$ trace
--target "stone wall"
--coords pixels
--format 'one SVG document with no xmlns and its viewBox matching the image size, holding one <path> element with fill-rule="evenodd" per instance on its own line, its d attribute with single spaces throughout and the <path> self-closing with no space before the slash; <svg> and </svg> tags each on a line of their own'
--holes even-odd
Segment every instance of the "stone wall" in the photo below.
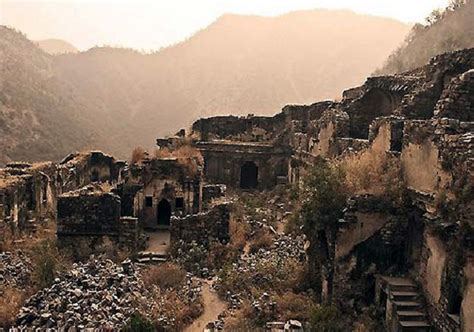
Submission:
<svg viewBox="0 0 474 332">
<path fill-rule="evenodd" d="M 138 245 L 138 222 L 136 218 L 121 218 L 120 214 L 121 210 L 120 197 L 109 192 L 105 192 L 96 186 L 88 186 L 78 190 L 60 195 L 58 201 L 57 232 L 58 247 L 71 253 L 77 258 L 84 258 L 91 254 L 112 250 L 119 248 L 126 250 L 135 250 Z"/>
<path fill-rule="evenodd" d="M 170 236 L 171 245 L 175 244 L 181 241 L 187 243 L 195 242 L 199 245 L 207 246 L 214 241 L 227 242 L 229 239 L 229 224 L 231 216 L 231 205 L 228 203 L 224 203 L 216 206 L 207 212 L 181 217 L 173 217 L 171 221 Z"/>
<path fill-rule="evenodd" d="M 279 177 L 288 177 L 288 167 L 290 151 L 286 148 L 269 145 L 249 143 L 198 142 L 197 146 L 204 158 L 205 163 L 204 170 L 204 174 L 207 180 L 212 183 L 221 183 L 234 188 L 238 188 L 242 187 L 242 177 L 245 165 L 250 165 L 255 168 L 255 173 L 256 181 L 255 186 L 248 187 L 260 189 L 270 188 L 276 185 Z"/>
</svg>

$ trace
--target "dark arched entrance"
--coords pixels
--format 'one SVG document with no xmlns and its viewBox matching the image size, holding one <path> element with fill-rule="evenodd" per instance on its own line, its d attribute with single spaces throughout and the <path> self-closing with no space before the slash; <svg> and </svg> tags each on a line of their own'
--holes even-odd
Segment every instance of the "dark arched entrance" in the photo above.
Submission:
<svg viewBox="0 0 474 332">
<path fill-rule="evenodd" d="M 163 199 L 158 203 L 157 210 L 157 221 L 159 226 L 168 226 L 170 225 L 171 211 L 171 206 L 169 202 L 165 199 Z"/>
<path fill-rule="evenodd" d="M 258 168 L 254 162 L 252 162 L 248 161 L 243 164 L 241 168 L 240 179 L 240 187 L 243 189 L 249 189 L 256 188 L 258 183 Z"/>
</svg>

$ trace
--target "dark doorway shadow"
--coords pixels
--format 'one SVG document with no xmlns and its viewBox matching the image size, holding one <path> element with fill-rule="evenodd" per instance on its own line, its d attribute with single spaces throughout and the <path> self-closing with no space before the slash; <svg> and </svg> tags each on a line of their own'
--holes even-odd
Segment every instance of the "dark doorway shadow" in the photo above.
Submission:
<svg viewBox="0 0 474 332">
<path fill-rule="evenodd" d="M 258 183 L 258 168 L 254 162 L 248 161 L 243 164 L 241 168 L 240 179 L 240 187 L 243 189 L 252 189 L 257 187 Z"/>
<path fill-rule="evenodd" d="M 163 199 L 158 203 L 157 210 L 157 218 L 158 226 L 164 226 L 168 227 L 170 225 L 171 211 L 171 206 L 169 202 L 165 199 Z"/>
</svg>

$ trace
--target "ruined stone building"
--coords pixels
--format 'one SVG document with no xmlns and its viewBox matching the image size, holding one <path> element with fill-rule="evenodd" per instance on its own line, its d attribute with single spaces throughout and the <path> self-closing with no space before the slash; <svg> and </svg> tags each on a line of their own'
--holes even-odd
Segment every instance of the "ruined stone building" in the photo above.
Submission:
<svg viewBox="0 0 474 332">
<path fill-rule="evenodd" d="M 187 141 L 202 153 L 204 161 L 203 169 L 192 158 L 168 157 L 147 158 L 130 165 L 99 152 L 72 154 L 59 163 L 13 163 L 0 170 L 0 232 L 14 236 L 57 216 L 58 241 L 69 248 L 80 241 L 92 249 L 107 240 L 132 249 L 138 246 L 141 229 L 171 228 L 173 241 L 185 239 L 203 242 L 213 238 L 226 242 L 228 236 L 228 206 L 208 206 L 208 200 L 224 195 L 225 186 L 247 190 L 271 188 L 279 184 L 297 184 L 318 158 L 330 159 L 345 166 L 355 163 L 359 172 L 345 210 L 345 218 L 338 221 L 337 238 L 323 236 L 326 255 L 322 273 L 322 298 L 356 310 L 373 304 L 384 315 L 386 328 L 391 331 L 419 330 L 456 331 L 472 331 L 474 327 L 474 168 L 474 48 L 434 57 L 425 67 L 394 76 L 371 77 L 361 86 L 345 91 L 341 101 L 324 101 L 309 105 L 289 105 L 273 117 L 251 116 L 246 117 L 224 116 L 197 120 L 187 138 L 182 131 L 177 137 L 156 140 L 159 148 L 177 147 Z"/>
<path fill-rule="evenodd" d="M 369 305 L 375 303 L 386 318 L 386 327 L 393 331 L 413 329 L 426 330 L 432 327 L 440 331 L 471 331 L 474 327 L 474 255 L 473 238 L 474 216 L 473 211 L 474 69 L 474 48 L 434 57 L 425 67 L 395 76 L 371 77 L 362 86 L 345 91 L 340 102 L 325 101 L 306 106 L 291 105 L 284 107 L 282 112 L 272 117 L 246 117 L 224 116 L 198 120 L 193 125 L 190 136 L 204 157 L 204 174 L 207 181 L 244 189 L 269 188 L 280 183 L 297 183 L 317 158 L 327 158 L 343 163 L 352 159 L 363 158 L 380 167 L 377 173 L 387 172 L 395 182 L 398 193 L 388 192 L 391 186 L 381 187 L 377 179 L 368 178 L 348 202 L 345 219 L 340 221 L 337 239 L 327 239 L 326 273 L 323 270 L 323 298 L 339 300 L 345 305 Z M 158 139 L 159 145 L 176 143 L 175 139 Z"/>
</svg>

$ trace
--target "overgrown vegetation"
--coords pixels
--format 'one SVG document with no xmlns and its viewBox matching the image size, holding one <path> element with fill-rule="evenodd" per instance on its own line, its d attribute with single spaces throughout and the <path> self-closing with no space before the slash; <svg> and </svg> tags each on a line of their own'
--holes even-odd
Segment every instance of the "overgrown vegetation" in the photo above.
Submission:
<svg viewBox="0 0 474 332">
<path fill-rule="evenodd" d="M 400 199 L 403 184 L 401 178 L 401 174 L 400 161 L 396 158 L 384 152 L 377 151 L 372 148 L 363 152 L 346 156 L 339 162 L 339 166 L 344 170 L 345 179 L 344 180 L 347 187 L 347 191 L 352 194 L 370 194 L 387 196 L 396 200 Z"/>
<path fill-rule="evenodd" d="M 63 256 L 61 256 L 56 246 L 55 241 L 49 240 L 44 240 L 37 245 L 32 251 L 33 255 L 33 261 L 34 265 L 33 278 L 36 288 L 41 289 L 50 286 L 61 270 L 67 266 L 67 259 Z"/>
<path fill-rule="evenodd" d="M 25 290 L 21 290 L 12 288 L 8 288 L 6 289 L 0 289 L 0 329 L 3 328 L 7 330 L 14 324 L 15 318 L 24 302 L 26 300 L 27 294 Z"/>
<path fill-rule="evenodd" d="M 150 267 L 142 273 L 142 278 L 145 286 L 159 304 L 150 314 L 151 320 L 155 329 L 159 331 L 166 330 L 180 330 L 202 314 L 203 308 L 202 297 L 189 301 L 188 295 L 184 289 L 188 280 L 186 277 L 186 271 L 176 264 L 168 263 L 163 265 Z M 144 322 L 143 318 L 137 320 L 137 324 L 144 324 L 149 328 L 149 323 L 146 318 Z M 168 322 L 157 319 L 157 317 L 168 317 Z"/>
<path fill-rule="evenodd" d="M 162 265 L 158 266 L 154 266 L 145 271 L 142 277 L 145 286 L 149 289 L 152 289 L 155 285 L 163 290 L 175 289 L 183 285 L 186 275 L 186 271 L 185 271 L 176 265 L 169 263 Z"/>
</svg>

